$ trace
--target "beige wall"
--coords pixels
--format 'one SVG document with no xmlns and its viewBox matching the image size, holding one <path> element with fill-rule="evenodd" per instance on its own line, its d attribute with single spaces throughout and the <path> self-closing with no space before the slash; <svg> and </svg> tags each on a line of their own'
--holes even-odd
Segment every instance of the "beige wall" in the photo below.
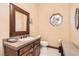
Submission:
<svg viewBox="0 0 79 59">
<path fill-rule="evenodd" d="M 2 47 L 3 49 L 2 45 L 3 47 L 2 42 L 3 37 L 4 38 L 8 38 L 9 36 L 9 4 L 5 4 L 1 3 L 3 4 L 0 3 L 0 55 L 3 55 L 3 51 Z M 37 5 L 35 4 L 15 4 L 18 6 L 22 8 L 30 13 L 30 18 L 31 18 L 33 23 L 32 23 L 30 27 L 30 31 L 31 35 L 35 36 L 38 35 L 38 31 L 39 33 L 38 28 L 38 19 L 37 14 L 38 16 L 37 11 Z"/>
<path fill-rule="evenodd" d="M 70 29 L 70 23 L 69 16 L 70 18 L 69 10 L 69 6 L 70 8 L 69 4 L 40 4 L 39 7 L 39 30 L 41 37 L 42 35 L 42 40 L 48 41 L 49 45 L 51 45 L 57 47 L 59 44 L 58 39 L 62 39 L 68 41 L 70 40 L 70 31 L 69 33 Z M 50 18 L 53 13 L 61 13 L 59 14 L 63 15 L 63 22 L 60 26 L 56 27 L 53 27 L 49 22 Z"/>
<path fill-rule="evenodd" d="M 9 37 L 9 8 L 8 4 L 1 4 L 0 2 L 0 55 L 3 55 L 3 51 L 2 47 L 3 49 L 2 44 L 2 39 L 5 38 Z"/>
</svg>

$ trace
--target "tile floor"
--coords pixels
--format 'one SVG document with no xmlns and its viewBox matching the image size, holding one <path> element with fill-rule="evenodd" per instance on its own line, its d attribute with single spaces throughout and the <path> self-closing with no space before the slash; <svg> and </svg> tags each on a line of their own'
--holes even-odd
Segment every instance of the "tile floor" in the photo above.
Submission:
<svg viewBox="0 0 79 59">
<path fill-rule="evenodd" d="M 57 49 L 49 48 L 45 47 L 41 47 L 41 51 L 40 56 L 61 56 L 61 55 Z"/>
</svg>

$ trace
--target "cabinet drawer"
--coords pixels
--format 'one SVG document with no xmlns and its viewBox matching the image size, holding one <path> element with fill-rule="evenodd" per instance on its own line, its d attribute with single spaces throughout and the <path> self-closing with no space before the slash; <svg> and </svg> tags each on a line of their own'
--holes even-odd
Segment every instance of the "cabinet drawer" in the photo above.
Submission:
<svg viewBox="0 0 79 59">
<path fill-rule="evenodd" d="M 29 44 L 31 45 L 28 45 L 24 47 L 19 50 L 19 54 L 21 55 L 30 49 L 33 48 L 33 44 Z"/>
<path fill-rule="evenodd" d="M 21 55 L 24 56 L 32 56 L 33 54 L 33 48 L 30 49 L 26 52 L 23 54 Z"/>
</svg>

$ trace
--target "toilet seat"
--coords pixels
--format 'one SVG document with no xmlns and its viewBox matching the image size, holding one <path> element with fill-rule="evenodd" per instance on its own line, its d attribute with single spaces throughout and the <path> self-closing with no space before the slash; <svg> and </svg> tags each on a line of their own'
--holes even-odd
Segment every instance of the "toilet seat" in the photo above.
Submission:
<svg viewBox="0 0 79 59">
<path fill-rule="evenodd" d="M 48 42 L 44 41 L 41 41 L 41 46 L 45 46 L 44 47 L 48 46 Z"/>
</svg>

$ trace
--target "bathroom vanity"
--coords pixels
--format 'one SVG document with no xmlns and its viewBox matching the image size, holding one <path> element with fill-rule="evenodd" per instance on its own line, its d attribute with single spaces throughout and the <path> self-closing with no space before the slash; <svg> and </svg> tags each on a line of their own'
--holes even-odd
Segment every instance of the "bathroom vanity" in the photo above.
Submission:
<svg viewBox="0 0 79 59">
<path fill-rule="evenodd" d="M 10 9 L 10 25 L 9 23 L 10 27 L 10 37 L 9 35 L 10 38 L 3 40 L 4 51 L 4 55 L 7 56 L 38 56 L 40 53 L 40 36 L 35 37 L 27 36 L 30 35 L 30 26 L 29 22 L 30 16 L 29 18 L 30 14 L 30 13 L 17 6 L 14 4 L 10 3 L 9 5 Z M 22 37 L 23 35 L 23 39 Z M 16 37 L 16 41 L 15 39 Z"/>
<path fill-rule="evenodd" d="M 22 39 L 23 40 L 19 39 L 17 42 L 11 43 L 12 42 L 7 42 L 6 39 L 3 43 L 4 47 L 4 55 L 7 56 L 38 56 L 40 53 L 40 37 L 38 37 L 36 38 L 31 39 L 29 38 L 27 39 L 26 37 L 26 40 Z"/>
</svg>

